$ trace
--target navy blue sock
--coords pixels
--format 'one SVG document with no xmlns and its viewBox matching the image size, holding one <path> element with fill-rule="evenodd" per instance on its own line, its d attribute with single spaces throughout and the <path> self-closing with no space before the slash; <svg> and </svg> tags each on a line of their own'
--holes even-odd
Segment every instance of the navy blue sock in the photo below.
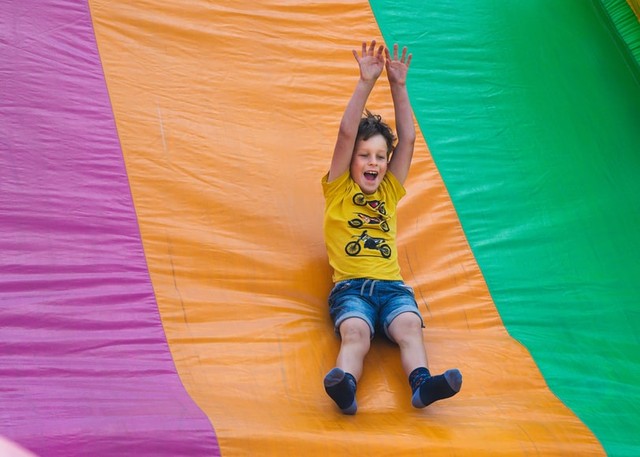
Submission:
<svg viewBox="0 0 640 457">
<path fill-rule="evenodd" d="M 460 390 L 462 382 L 462 375 L 458 369 L 451 369 L 440 375 L 435 376 L 431 376 L 429 370 L 424 367 L 414 369 L 408 378 L 413 392 L 412 401 L 412 405 L 417 408 L 423 408 L 436 401 L 448 398 L 454 395 Z"/>
<path fill-rule="evenodd" d="M 356 413 L 357 407 L 355 396 L 356 390 L 356 379 L 349 373 L 345 372 L 341 369 L 336 367 L 327 374 L 324 379 L 324 384 L 325 390 L 338 406 L 344 414 L 352 415 Z"/>
</svg>

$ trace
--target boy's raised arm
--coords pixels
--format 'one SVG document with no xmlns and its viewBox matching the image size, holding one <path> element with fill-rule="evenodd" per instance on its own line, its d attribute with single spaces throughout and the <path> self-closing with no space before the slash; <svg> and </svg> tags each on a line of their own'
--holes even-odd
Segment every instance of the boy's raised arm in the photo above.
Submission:
<svg viewBox="0 0 640 457">
<path fill-rule="evenodd" d="M 407 47 L 403 48 L 401 56 L 398 56 L 398 45 L 394 44 L 392 57 L 388 49 L 385 51 L 386 60 L 385 64 L 394 106 L 396 126 L 398 141 L 388 166 L 388 170 L 403 184 L 408 174 L 412 159 L 416 135 L 412 111 L 406 86 L 406 78 L 412 55 L 407 53 Z"/>
<path fill-rule="evenodd" d="M 349 169 L 357 135 L 359 125 L 366 102 L 374 86 L 384 67 L 385 61 L 383 54 L 384 49 L 382 45 L 375 49 L 376 41 L 372 40 L 368 48 L 366 42 L 362 42 L 362 56 L 355 50 L 352 50 L 360 69 L 360 77 L 343 115 L 341 121 L 328 177 L 328 181 L 335 179 Z"/>
</svg>

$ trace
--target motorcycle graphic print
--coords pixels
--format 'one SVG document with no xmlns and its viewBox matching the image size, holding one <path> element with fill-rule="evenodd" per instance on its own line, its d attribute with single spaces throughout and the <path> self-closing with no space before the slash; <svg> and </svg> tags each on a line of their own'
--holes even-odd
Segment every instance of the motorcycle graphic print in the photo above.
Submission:
<svg viewBox="0 0 640 457">
<path fill-rule="evenodd" d="M 352 196 L 352 203 L 362 210 L 354 211 L 355 217 L 347 221 L 348 225 L 352 228 L 358 229 L 362 229 L 362 233 L 352 235 L 351 240 L 346 243 L 345 247 L 345 251 L 348 256 L 376 256 L 386 259 L 390 258 L 392 254 L 392 250 L 386 238 L 375 236 L 376 232 L 381 232 L 385 234 L 391 230 L 387 221 L 389 217 L 385 208 L 385 202 L 377 199 L 368 199 L 364 193 L 359 192 Z"/>
<path fill-rule="evenodd" d="M 348 242 L 345 247 L 345 252 L 350 256 L 356 256 L 361 252 L 363 245 L 366 250 L 378 251 L 383 258 L 389 258 L 391 255 L 391 248 L 386 244 L 386 240 L 382 238 L 378 238 L 368 235 L 367 230 L 365 230 L 359 235 L 354 235 L 355 240 Z"/>
<path fill-rule="evenodd" d="M 365 195 L 362 193 L 356 193 L 353 197 L 353 203 L 359 206 L 367 206 L 371 208 L 381 215 L 386 215 L 386 211 L 384 206 L 384 202 L 377 200 L 367 200 Z"/>
<path fill-rule="evenodd" d="M 367 215 L 363 213 L 356 213 L 357 217 L 348 221 L 348 223 L 351 227 L 358 228 L 362 227 L 364 224 L 371 227 L 378 226 L 382 231 L 387 232 L 389 231 L 389 226 L 383 217 L 372 217 Z"/>
</svg>

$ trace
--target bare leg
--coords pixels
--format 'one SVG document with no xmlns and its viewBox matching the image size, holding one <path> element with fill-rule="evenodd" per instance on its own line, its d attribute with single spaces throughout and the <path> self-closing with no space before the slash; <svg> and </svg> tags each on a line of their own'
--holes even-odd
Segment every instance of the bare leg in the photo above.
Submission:
<svg viewBox="0 0 640 457">
<path fill-rule="evenodd" d="M 337 366 L 326 375 L 324 381 L 325 390 L 338 406 L 344 414 L 355 414 L 357 410 L 357 405 L 355 397 L 357 381 L 362 374 L 364 358 L 369 350 L 371 333 L 368 325 L 364 320 L 357 318 L 348 318 L 340 325 L 341 347 L 337 360 Z"/>
<path fill-rule="evenodd" d="M 336 366 L 344 371 L 352 374 L 358 381 L 362 375 L 364 359 L 370 348 L 371 335 L 369 326 L 365 321 L 359 318 L 348 318 L 340 325 L 341 343 L 341 347 L 337 359 Z"/>
<path fill-rule="evenodd" d="M 413 392 L 412 403 L 415 408 L 424 408 L 435 401 L 451 397 L 460 390 L 462 382 L 462 376 L 459 370 L 451 369 L 440 375 L 431 376 L 427 366 L 427 358 L 422 335 L 422 331 L 420 318 L 414 314 L 409 312 L 401 314 L 394 319 L 388 328 L 389 334 L 397 343 L 400 347 L 403 369 L 408 376 Z"/>
<path fill-rule="evenodd" d="M 402 366 L 408 377 L 413 370 L 419 367 L 427 367 L 428 365 L 426 352 L 423 339 L 422 327 L 422 323 L 419 317 L 415 313 L 407 312 L 399 315 L 392 321 L 388 329 L 389 335 L 400 346 Z"/>
</svg>

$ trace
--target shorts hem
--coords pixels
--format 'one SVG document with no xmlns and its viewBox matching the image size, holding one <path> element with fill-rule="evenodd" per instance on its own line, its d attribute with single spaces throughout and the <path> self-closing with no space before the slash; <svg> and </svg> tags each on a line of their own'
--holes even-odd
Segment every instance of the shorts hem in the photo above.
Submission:
<svg viewBox="0 0 640 457">
<path fill-rule="evenodd" d="M 420 320 L 422 328 L 425 328 L 424 320 L 418 308 L 408 307 L 400 308 L 396 310 L 388 316 L 387 321 L 383 323 L 383 328 L 384 332 L 388 339 L 394 342 L 394 340 L 389 333 L 389 327 L 395 318 L 396 318 L 402 314 L 407 313 L 412 313 L 418 316 Z"/>
<path fill-rule="evenodd" d="M 372 324 L 363 314 L 355 312 L 348 312 L 342 315 L 341 315 L 339 319 L 335 322 L 334 326 L 334 330 L 337 335 L 340 336 L 340 325 L 346 320 L 352 318 L 358 318 L 364 321 L 368 326 L 370 330 L 370 338 L 373 339 L 375 332 Z"/>
</svg>

